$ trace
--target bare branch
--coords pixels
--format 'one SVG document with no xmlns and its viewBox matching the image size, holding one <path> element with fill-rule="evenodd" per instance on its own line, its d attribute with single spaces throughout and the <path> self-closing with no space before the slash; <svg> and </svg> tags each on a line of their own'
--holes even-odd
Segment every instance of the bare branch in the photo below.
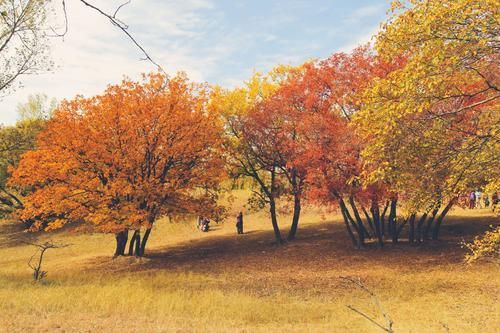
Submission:
<svg viewBox="0 0 500 333">
<path fill-rule="evenodd" d="M 107 13 L 95 6 L 84 0 L 80 0 L 84 5 L 96 11 L 100 14 L 108 18 L 110 22 L 122 31 L 140 50 L 144 54 L 145 58 L 142 60 L 147 60 L 157 67 L 158 70 L 166 75 L 166 73 L 160 65 L 154 60 L 152 58 L 149 54 L 143 47 L 132 35 L 128 30 L 128 26 L 123 22 L 116 17 L 117 14 L 122 7 L 130 3 L 130 0 L 124 3 L 117 8 L 113 15 Z"/>
<path fill-rule="evenodd" d="M 352 311 L 357 313 L 374 324 L 375 325 L 379 327 L 383 330 L 387 332 L 389 332 L 386 328 L 378 323 L 367 315 L 353 307 L 354 306 L 348 305 L 347 306 L 348 308 L 352 310 Z"/>
<path fill-rule="evenodd" d="M 23 243 L 34 246 L 38 249 L 35 252 L 30 258 L 27 264 L 33 271 L 33 276 L 34 282 L 38 282 L 42 280 L 47 274 L 47 272 L 42 270 L 42 266 L 43 256 L 45 252 L 49 249 L 64 248 L 70 246 L 70 244 L 55 244 L 49 241 L 42 244 L 33 243 L 31 242 L 23 241 Z M 39 256 L 37 260 L 37 263 L 33 264 L 33 260 L 39 252 Z"/>
<path fill-rule="evenodd" d="M 369 317 L 369 316 L 350 305 L 347 306 L 349 309 L 357 313 L 386 332 L 390 333 L 394 333 L 393 326 L 393 321 L 384 309 L 379 301 L 377 295 L 364 285 L 359 277 L 355 278 L 351 277 L 346 277 L 340 276 L 339 278 L 349 283 L 353 284 L 371 296 L 373 302 L 386 321 L 386 326 L 381 325 L 373 319 Z"/>
<path fill-rule="evenodd" d="M 55 34 L 53 35 L 47 35 L 50 37 L 63 37 L 67 34 L 68 30 L 68 20 L 66 6 L 65 0 L 62 0 L 62 7 L 64 18 L 64 30 L 62 33 L 58 33 L 54 28 L 50 27 L 51 31 Z"/>
<path fill-rule="evenodd" d="M 131 0 L 129 0 L 125 2 L 119 6 L 118 7 L 115 11 L 113 15 L 113 17 L 117 18 L 116 17 L 116 16 L 121 8 L 129 4 L 130 4 Z"/>
</svg>

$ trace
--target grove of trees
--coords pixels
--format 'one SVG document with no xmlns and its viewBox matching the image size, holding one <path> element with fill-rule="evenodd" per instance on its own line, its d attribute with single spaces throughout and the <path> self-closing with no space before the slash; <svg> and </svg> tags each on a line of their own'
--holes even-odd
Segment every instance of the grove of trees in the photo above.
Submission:
<svg viewBox="0 0 500 333">
<path fill-rule="evenodd" d="M 225 213 L 219 199 L 224 179 L 248 178 L 254 185 L 250 202 L 253 207 L 268 210 L 276 242 L 280 244 L 293 240 L 300 231 L 300 215 L 305 202 L 341 211 L 348 237 L 356 248 L 372 243 L 382 247 L 388 242 L 396 243 L 404 236 L 410 244 L 439 239 L 441 226 L 452 206 L 461 204 L 469 192 L 480 188 L 489 193 L 499 188 L 500 121 L 499 104 L 499 11 L 497 2 L 492 0 L 413 0 L 393 2 L 390 16 L 377 36 L 374 45 L 363 45 L 348 53 L 335 53 L 325 59 L 310 61 L 296 67 L 279 65 L 267 74 L 256 73 L 239 88 L 229 89 L 190 82 L 183 73 L 171 78 L 162 73 L 153 73 L 136 82 L 126 79 L 119 85 L 111 86 L 101 95 L 89 98 L 80 97 L 60 103 L 49 119 L 30 125 L 29 135 L 23 134 L 22 124 L 1 129 L 2 149 L 12 141 L 35 149 L 7 158 L 0 154 L 0 200 L 33 231 L 57 229 L 69 223 L 87 223 L 96 230 L 116 234 L 116 255 L 132 254 L 142 256 L 154 224 L 162 216 L 199 215 L 221 220 Z M 284 236 L 278 216 L 278 206 L 288 202 L 292 215 L 288 235 Z M 10 136 L 24 135 L 22 141 Z"/>
</svg>

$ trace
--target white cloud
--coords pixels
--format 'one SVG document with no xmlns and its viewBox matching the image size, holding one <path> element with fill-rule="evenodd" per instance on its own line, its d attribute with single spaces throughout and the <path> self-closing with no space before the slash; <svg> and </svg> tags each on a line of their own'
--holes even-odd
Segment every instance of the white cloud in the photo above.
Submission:
<svg viewBox="0 0 500 333">
<path fill-rule="evenodd" d="M 3 99 L 0 105 L 0 123 L 13 123 L 17 116 L 15 111 L 17 103 L 26 101 L 29 94 L 44 93 L 59 100 L 81 94 L 89 96 L 102 92 L 108 84 L 117 83 L 126 75 L 132 78 L 138 78 L 140 73 L 156 70 L 149 62 L 140 61 L 143 55 L 120 30 L 110 24 L 108 20 L 79 2 L 70 2 L 67 7 L 69 30 L 64 39 L 51 39 L 51 53 L 54 61 L 57 65 L 53 72 L 20 78 L 24 86 Z M 210 24 L 198 11 L 212 8 L 211 2 L 204 0 L 186 0 L 182 1 L 156 1 L 145 7 L 143 1 L 134 2 L 120 10 L 119 17 L 130 26 L 130 31 L 158 63 L 162 64 L 166 71 L 172 74 L 182 69 L 194 80 L 204 80 L 206 75 L 221 56 L 231 51 L 221 45 L 215 47 L 202 58 L 196 57 L 193 51 L 194 43 L 180 43 L 178 39 L 193 40 L 202 36 L 206 24 Z M 97 5 L 111 13 L 121 2 L 114 1 L 93 1 Z"/>
<path fill-rule="evenodd" d="M 374 5 L 368 5 L 357 9 L 352 12 L 351 15 L 344 20 L 345 23 L 352 24 L 359 23 L 368 18 L 379 15 L 380 13 L 384 11 L 386 6 L 383 4 L 376 4 Z"/>
<path fill-rule="evenodd" d="M 361 43 L 367 42 L 378 29 L 374 24 L 387 4 L 371 5 L 352 10 L 347 17 L 342 17 L 338 9 L 340 0 L 286 0 L 267 1 L 225 0 L 134 0 L 122 9 L 118 16 L 130 26 L 130 31 L 158 64 L 171 74 L 181 70 L 186 72 L 191 79 L 198 81 L 209 81 L 228 87 L 237 86 L 251 75 L 253 70 L 266 71 L 280 63 L 297 65 L 310 58 L 325 56 L 336 50 L 348 51 Z M 117 83 L 126 75 L 137 80 L 140 73 L 152 71 L 156 68 L 148 62 L 139 60 L 144 56 L 122 32 L 111 24 L 108 20 L 78 1 L 67 1 L 69 25 L 69 30 L 65 38 L 51 40 L 53 59 L 57 66 L 52 73 L 22 77 L 24 87 L 0 101 L 0 123 L 13 123 L 16 118 L 15 110 L 17 103 L 26 101 L 29 93 L 42 93 L 58 99 L 71 98 L 78 94 L 89 96 L 101 93 L 107 85 Z M 123 0 L 91 0 L 92 3 L 112 13 Z"/>
</svg>

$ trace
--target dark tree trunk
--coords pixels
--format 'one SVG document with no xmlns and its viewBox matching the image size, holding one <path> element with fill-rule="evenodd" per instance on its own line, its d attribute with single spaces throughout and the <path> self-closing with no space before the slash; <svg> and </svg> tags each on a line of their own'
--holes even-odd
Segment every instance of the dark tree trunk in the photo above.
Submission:
<svg viewBox="0 0 500 333">
<path fill-rule="evenodd" d="M 380 220 L 380 215 L 378 201 L 374 200 L 373 199 L 371 207 L 371 211 L 377 235 L 378 243 L 380 247 L 384 247 L 384 241 L 381 229 Z"/>
<path fill-rule="evenodd" d="M 372 220 L 365 207 L 362 207 L 362 210 L 369 225 L 372 232 L 376 234 L 376 231 Z"/>
<path fill-rule="evenodd" d="M 364 246 L 364 242 L 365 236 L 371 238 L 370 234 L 368 232 L 365 227 L 362 219 L 356 206 L 353 196 L 351 195 L 349 198 L 349 203 L 352 209 L 352 210 L 357 222 L 358 228 L 361 234 L 360 237 L 362 246 L 363 244 Z"/>
<path fill-rule="evenodd" d="M 145 247 L 146 245 L 147 240 L 143 243 L 145 244 L 141 244 L 141 236 L 139 232 L 137 236 L 136 235 L 135 250 L 135 256 L 140 257 L 138 256 L 143 256 Z M 144 245 L 144 249 L 143 247 Z"/>
<path fill-rule="evenodd" d="M 128 238 L 128 230 L 124 230 L 126 231 L 122 231 L 115 234 L 116 242 L 115 256 L 122 256 L 125 254 L 125 250 Z"/>
<path fill-rule="evenodd" d="M 409 234 L 408 239 L 410 244 L 414 243 L 415 239 L 415 221 L 416 215 L 415 213 L 411 215 L 409 219 Z"/>
<path fill-rule="evenodd" d="M 145 250 L 148 239 L 152 229 L 152 225 L 148 228 L 147 228 L 145 232 L 141 243 L 140 236 L 137 240 L 136 245 L 136 256 L 142 257 L 145 253 Z"/>
<path fill-rule="evenodd" d="M 417 244 L 422 242 L 422 228 L 427 217 L 428 213 L 427 212 L 422 215 L 417 224 L 416 237 Z"/>
<path fill-rule="evenodd" d="M 339 204 L 347 230 L 352 242 L 354 247 L 357 247 L 358 245 L 358 241 L 355 236 L 351 228 L 349 219 L 346 213 L 346 209 L 345 204 L 342 198 L 339 199 Z"/>
<path fill-rule="evenodd" d="M 433 222 L 439 211 L 440 206 L 437 206 L 432 212 L 432 214 L 430 218 L 428 220 L 426 224 L 426 226 L 424 230 L 423 237 L 424 240 L 428 240 L 429 239 L 429 235 L 432 227 Z"/>
<path fill-rule="evenodd" d="M 300 195 L 295 195 L 294 198 L 294 206 L 293 217 L 291 226 L 287 239 L 289 241 L 295 239 L 299 221 L 301 209 L 301 202 Z"/>
<path fill-rule="evenodd" d="M 441 213 L 437 220 L 436 219 L 436 223 L 433 229 L 432 238 L 432 240 L 438 240 L 440 228 L 443 221 L 445 217 L 454 204 L 456 199 L 455 198 L 451 200 L 450 201 Z"/>
<path fill-rule="evenodd" d="M 414 223 L 415 217 L 417 215 L 413 214 L 412 215 L 404 220 L 399 226 L 397 225 L 395 225 L 394 229 L 393 238 L 393 242 L 394 244 L 398 243 L 399 239 L 400 236 L 403 229 L 408 222 L 413 221 L 412 223 Z"/>
<path fill-rule="evenodd" d="M 382 236 L 385 237 L 385 218 L 387 211 L 389 207 L 390 201 L 387 201 L 385 205 L 384 209 L 381 215 L 380 222 Z"/>
<path fill-rule="evenodd" d="M 394 233 L 392 241 L 395 243 L 397 243 L 399 240 L 399 236 L 400 236 L 403 229 L 410 219 L 411 218 L 406 218 L 408 219 L 404 219 L 404 221 L 398 226 L 397 224 L 394 228 Z"/>
<path fill-rule="evenodd" d="M 358 234 L 360 233 L 360 232 L 356 223 L 352 217 L 347 207 L 347 206 L 342 198 L 339 199 L 339 204 L 341 208 L 342 209 L 343 209 L 348 221 L 349 221 L 350 224 L 352 229 Z"/>
<path fill-rule="evenodd" d="M 275 199 L 271 199 L 270 206 L 270 210 L 271 220 L 275 237 L 276 243 L 281 246 L 284 242 L 282 238 L 277 219 L 276 208 L 276 204 L 274 200 Z"/>
<path fill-rule="evenodd" d="M 393 243 L 397 243 L 398 239 L 398 232 L 396 223 L 397 211 L 397 199 L 391 199 L 390 206 L 390 213 L 389 211 L 388 221 L 389 233 L 392 239 Z"/>
<path fill-rule="evenodd" d="M 352 217 L 347 207 L 347 206 L 342 198 L 339 199 L 339 204 L 341 205 L 341 209 L 343 209 L 345 215 L 350 224 L 350 227 L 355 231 L 358 236 L 356 239 L 357 244 L 356 245 L 356 246 L 359 250 L 363 245 L 361 232 L 362 232 L 358 227 L 358 226 Z"/>
<path fill-rule="evenodd" d="M 136 243 L 137 242 L 141 242 L 137 240 L 137 237 L 138 235 L 140 240 L 140 230 L 135 230 L 133 235 L 130 241 L 129 246 L 128 254 L 129 256 L 133 256 L 134 254 L 134 247 Z"/>
</svg>

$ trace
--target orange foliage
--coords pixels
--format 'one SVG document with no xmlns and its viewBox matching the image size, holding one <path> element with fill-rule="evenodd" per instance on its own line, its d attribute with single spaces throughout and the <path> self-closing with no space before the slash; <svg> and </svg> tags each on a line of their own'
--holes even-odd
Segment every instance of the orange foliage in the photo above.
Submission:
<svg viewBox="0 0 500 333">
<path fill-rule="evenodd" d="M 25 208 L 18 212 L 20 219 L 32 221 L 32 229 L 56 229 L 71 221 L 83 221 L 93 224 L 99 231 L 116 232 L 127 229 L 150 228 L 157 217 L 166 214 L 196 213 L 210 214 L 216 211 L 217 188 L 222 176 L 223 165 L 220 158 L 221 126 L 216 116 L 206 110 L 207 90 L 205 86 L 191 83 L 181 74 L 169 80 L 159 73 L 145 76 L 143 82 L 124 81 L 119 85 L 109 87 L 103 95 L 87 98 L 80 97 L 62 103 L 38 139 L 38 149 L 25 154 L 10 180 L 11 185 L 22 187 L 31 187 L 35 190 L 25 199 Z"/>
</svg>

